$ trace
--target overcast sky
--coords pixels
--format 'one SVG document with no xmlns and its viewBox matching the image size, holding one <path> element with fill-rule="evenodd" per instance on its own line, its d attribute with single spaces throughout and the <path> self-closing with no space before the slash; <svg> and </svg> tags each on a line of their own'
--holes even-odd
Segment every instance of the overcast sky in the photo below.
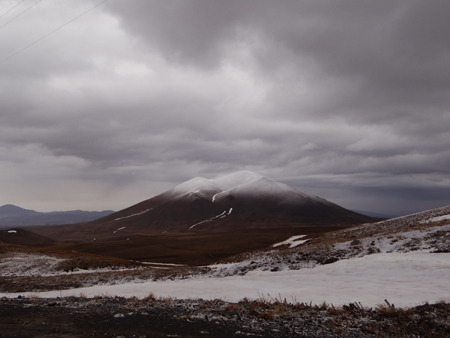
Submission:
<svg viewBox="0 0 450 338">
<path fill-rule="evenodd" d="M 386 0 L 305 0 L 247 0 L 94 1 L 88 0 L 0 0 L 0 205 L 9 203 L 41 211 L 77 209 L 93 210 L 110 209 L 118 210 L 151 197 L 195 176 L 211 178 L 242 169 L 251 170 L 352 209 L 391 214 L 402 214 L 450 204 L 450 5 L 448 1 Z"/>
</svg>

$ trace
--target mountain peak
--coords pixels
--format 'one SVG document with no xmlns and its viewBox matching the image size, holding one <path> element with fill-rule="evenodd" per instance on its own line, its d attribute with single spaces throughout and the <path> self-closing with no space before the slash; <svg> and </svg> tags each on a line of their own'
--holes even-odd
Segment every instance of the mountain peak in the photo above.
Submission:
<svg viewBox="0 0 450 338">
<path fill-rule="evenodd" d="M 220 189 L 215 185 L 213 181 L 205 178 L 199 177 L 194 177 L 194 178 L 179 184 L 169 191 L 176 195 L 183 195 L 189 193 L 193 193 L 201 191 L 210 191 L 214 192 Z"/>
<path fill-rule="evenodd" d="M 241 170 L 243 171 L 238 171 L 227 175 L 216 178 L 212 180 L 221 190 L 226 190 L 237 187 L 237 186 L 250 183 L 264 178 L 264 176 L 254 172 L 246 170 Z"/>
<path fill-rule="evenodd" d="M 171 194 L 182 195 L 189 193 L 206 192 L 214 192 L 216 193 L 231 189 L 241 185 L 247 184 L 264 178 L 264 176 L 248 170 L 242 170 L 212 179 L 208 179 L 201 177 L 195 177 L 177 185 L 171 190 Z"/>
</svg>

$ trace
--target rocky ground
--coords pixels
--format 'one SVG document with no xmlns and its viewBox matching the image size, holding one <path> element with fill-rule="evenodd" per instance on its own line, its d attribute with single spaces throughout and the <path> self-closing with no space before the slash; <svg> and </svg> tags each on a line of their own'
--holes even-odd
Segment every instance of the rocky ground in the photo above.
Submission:
<svg viewBox="0 0 450 338">
<path fill-rule="evenodd" d="M 242 301 L 238 303 L 229 303 L 221 301 L 158 299 L 151 296 L 144 300 L 117 298 L 68 298 L 46 299 L 32 298 L 0 299 L 0 337 L 191 337 L 448 337 L 450 330 L 450 304 L 425 305 L 410 309 L 398 309 L 387 303 L 374 309 L 364 308 L 357 304 L 350 304 L 339 308 L 330 306 L 311 306 L 303 304 L 291 305 L 280 302 L 256 301 Z"/>
</svg>

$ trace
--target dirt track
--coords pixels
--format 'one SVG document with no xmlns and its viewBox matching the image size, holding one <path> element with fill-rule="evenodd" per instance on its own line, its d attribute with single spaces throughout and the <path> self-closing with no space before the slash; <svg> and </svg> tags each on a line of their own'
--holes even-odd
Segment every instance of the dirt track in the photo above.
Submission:
<svg viewBox="0 0 450 338">
<path fill-rule="evenodd" d="M 28 298 L 14 299 L 2 298 L 0 302 L 0 337 L 200 337 L 376 337 L 408 337 L 447 337 L 450 331 L 450 304 L 426 305 L 409 310 L 399 310 L 388 306 L 374 310 L 362 308 L 355 304 L 338 308 L 321 306 L 293 305 L 278 303 L 271 304 L 263 301 L 250 302 L 244 301 L 236 304 L 219 301 L 185 301 L 166 299 L 159 300 L 151 298 L 144 300 L 116 298 L 98 298 L 32 299 Z"/>
</svg>

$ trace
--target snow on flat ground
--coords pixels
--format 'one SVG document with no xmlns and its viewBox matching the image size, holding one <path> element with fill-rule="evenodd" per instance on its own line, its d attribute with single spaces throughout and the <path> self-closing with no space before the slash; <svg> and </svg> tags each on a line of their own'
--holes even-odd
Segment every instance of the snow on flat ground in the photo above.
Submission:
<svg viewBox="0 0 450 338">
<path fill-rule="evenodd" d="M 243 276 L 235 276 L 218 278 L 204 276 L 183 280 L 130 283 L 115 285 L 106 285 L 58 291 L 30 293 L 34 296 L 45 297 L 76 296 L 83 295 L 89 297 L 102 295 L 144 298 L 151 293 L 158 297 L 214 299 L 219 298 L 234 302 L 244 298 L 257 299 L 261 297 L 281 299 L 290 302 L 304 302 L 318 304 L 325 302 L 337 305 L 342 305 L 357 301 L 366 306 L 373 306 L 384 303 L 384 298 L 398 307 L 414 306 L 425 302 L 450 301 L 450 253 L 441 253 L 410 252 L 406 253 L 383 253 L 345 260 L 309 269 L 293 270 L 285 270 L 276 272 L 262 271 L 252 271 Z M 0 294 L 0 296 L 16 297 L 20 294 Z M 26 296 L 27 292 L 20 295 Z"/>
<path fill-rule="evenodd" d="M 77 269 L 69 272 L 63 271 L 59 268 L 59 264 L 65 261 L 66 259 L 44 255 L 20 253 L 15 254 L 10 256 L 0 257 L 0 277 L 34 277 L 41 276 L 45 277 L 52 276 L 69 275 L 104 272 L 133 270 L 135 268 L 109 268 L 85 269 Z"/>
<path fill-rule="evenodd" d="M 55 272 L 58 264 L 65 260 L 54 257 L 44 255 L 22 254 L 16 254 L 13 256 L 5 257 L 0 259 L 0 276 L 29 276 L 48 275 Z"/>
</svg>

